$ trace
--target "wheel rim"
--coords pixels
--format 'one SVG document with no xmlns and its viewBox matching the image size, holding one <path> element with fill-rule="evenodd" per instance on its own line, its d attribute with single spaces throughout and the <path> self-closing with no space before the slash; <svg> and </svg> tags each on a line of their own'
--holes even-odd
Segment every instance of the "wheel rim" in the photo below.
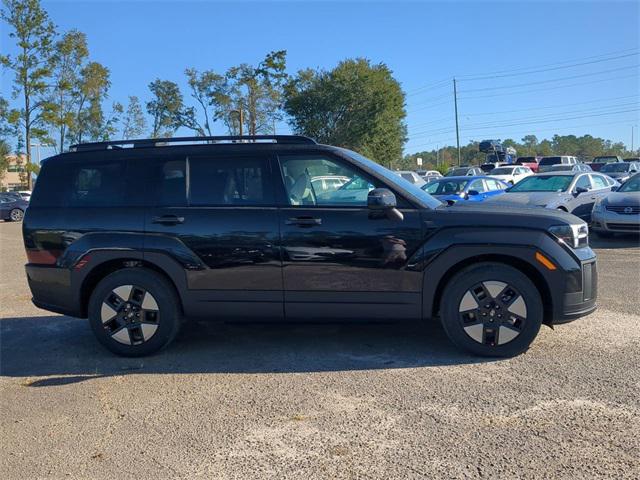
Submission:
<svg viewBox="0 0 640 480">
<path fill-rule="evenodd" d="M 114 341 L 127 345 L 139 345 L 149 340 L 156 332 L 159 324 L 160 314 L 158 305 L 154 297 L 143 288 L 135 285 L 122 285 L 112 290 L 103 301 L 101 308 L 101 321 L 106 332 Z"/>
<path fill-rule="evenodd" d="M 15 209 L 11 211 L 10 216 L 13 221 L 18 221 L 22 220 L 23 216 L 23 212 L 22 211 L 18 209 Z"/>
<path fill-rule="evenodd" d="M 459 305 L 459 316 L 465 332 L 470 338 L 479 343 L 490 346 L 498 346 L 506 344 L 512 341 L 520 335 L 526 323 L 527 313 L 527 306 L 523 296 L 512 286 L 504 282 L 496 281 L 484 281 L 475 285 L 464 294 Z"/>
</svg>

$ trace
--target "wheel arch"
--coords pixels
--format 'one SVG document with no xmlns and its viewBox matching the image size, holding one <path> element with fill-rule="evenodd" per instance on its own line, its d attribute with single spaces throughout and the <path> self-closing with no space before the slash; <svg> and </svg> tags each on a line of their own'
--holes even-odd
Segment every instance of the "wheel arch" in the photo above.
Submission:
<svg viewBox="0 0 640 480">
<path fill-rule="evenodd" d="M 120 270 L 131 268 L 146 268 L 164 277 L 175 290 L 179 302 L 179 306 L 182 312 L 184 311 L 181 290 L 172 277 L 164 268 L 153 262 L 145 259 L 121 257 L 105 260 L 93 266 L 89 272 L 82 278 L 80 286 L 80 309 L 83 318 L 87 317 L 89 300 L 93 291 L 100 281 L 110 274 Z"/>
<path fill-rule="evenodd" d="M 518 270 L 527 276 L 534 284 L 538 290 L 542 298 L 544 309 L 544 324 L 550 324 L 553 317 L 553 297 L 548 284 L 544 277 L 539 270 L 526 260 L 522 258 L 512 255 L 500 253 L 489 253 L 481 255 L 469 256 L 460 260 L 445 271 L 439 279 L 435 288 L 432 292 L 430 305 L 426 305 L 425 317 L 432 318 L 438 315 L 440 308 L 440 303 L 444 289 L 450 280 L 459 272 L 465 268 L 475 264 L 490 262 L 505 264 Z"/>
</svg>

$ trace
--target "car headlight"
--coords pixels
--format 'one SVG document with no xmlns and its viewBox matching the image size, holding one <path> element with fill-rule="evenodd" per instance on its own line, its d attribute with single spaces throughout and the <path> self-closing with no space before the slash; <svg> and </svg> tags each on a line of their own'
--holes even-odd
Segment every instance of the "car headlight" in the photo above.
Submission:
<svg viewBox="0 0 640 480">
<path fill-rule="evenodd" d="M 604 211 L 603 201 L 604 199 L 603 197 L 599 197 L 594 204 L 593 211 L 594 212 L 600 213 Z"/>
<path fill-rule="evenodd" d="M 586 223 L 581 224 L 559 225 L 550 227 L 548 231 L 560 241 L 573 248 L 581 248 L 589 245 L 588 238 L 588 227 Z"/>
</svg>

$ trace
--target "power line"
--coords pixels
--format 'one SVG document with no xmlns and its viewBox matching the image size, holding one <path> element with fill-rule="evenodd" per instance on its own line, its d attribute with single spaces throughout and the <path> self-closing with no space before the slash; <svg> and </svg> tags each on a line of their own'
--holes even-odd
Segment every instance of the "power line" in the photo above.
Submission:
<svg viewBox="0 0 640 480">
<path fill-rule="evenodd" d="M 523 72 L 509 73 L 498 75 L 493 75 L 479 76 L 475 78 L 461 78 L 461 82 L 485 80 L 486 79 L 504 78 L 508 77 L 526 75 L 564 69 L 593 64 L 611 61 L 638 55 L 638 51 L 634 53 L 631 53 L 602 59 L 576 63 L 548 68 L 533 70 L 528 70 Z"/>
<path fill-rule="evenodd" d="M 619 50 L 602 54 L 563 61 L 540 65 L 525 67 L 517 67 L 501 70 L 494 70 L 489 72 L 478 74 L 457 75 L 457 78 L 463 79 L 471 77 L 479 77 L 507 73 L 519 72 L 524 70 L 539 69 L 567 64 L 568 63 L 580 62 L 615 55 L 638 51 L 638 47 L 634 47 L 634 48 Z"/>
<path fill-rule="evenodd" d="M 536 92 L 553 90 L 578 86 L 591 84 L 604 82 L 608 81 L 615 80 L 630 78 L 638 78 L 638 74 L 633 74 L 631 75 L 621 76 L 604 79 L 595 80 L 586 82 L 582 82 L 539 89 L 528 90 L 517 92 L 510 92 L 487 95 L 464 97 L 460 97 L 463 99 L 477 99 L 498 97 L 503 96 L 516 95 L 520 95 L 526 93 L 531 93 Z"/>
<path fill-rule="evenodd" d="M 451 79 L 447 78 L 434 83 L 427 84 L 412 90 L 406 93 L 406 96 L 412 96 L 420 93 L 425 90 L 436 89 L 449 85 L 450 80 Z"/>
<path fill-rule="evenodd" d="M 591 77 L 589 76 L 600 75 L 630 69 L 637 69 L 640 65 L 637 64 L 628 66 L 588 73 L 559 78 L 540 81 L 523 83 L 519 84 L 494 87 L 490 87 L 462 90 L 460 93 L 488 91 L 523 87 L 542 84 L 551 83 L 559 81 L 570 80 L 578 78 Z"/>
</svg>

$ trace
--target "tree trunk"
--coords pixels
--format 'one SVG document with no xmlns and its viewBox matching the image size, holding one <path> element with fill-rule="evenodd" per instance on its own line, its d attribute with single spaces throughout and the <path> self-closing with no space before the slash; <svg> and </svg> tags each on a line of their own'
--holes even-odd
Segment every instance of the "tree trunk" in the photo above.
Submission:
<svg viewBox="0 0 640 480">
<path fill-rule="evenodd" d="M 32 191 L 31 161 L 31 142 L 30 113 L 30 99 L 25 89 L 25 130 L 26 152 L 26 165 L 25 165 L 27 177 L 27 190 Z"/>
</svg>

